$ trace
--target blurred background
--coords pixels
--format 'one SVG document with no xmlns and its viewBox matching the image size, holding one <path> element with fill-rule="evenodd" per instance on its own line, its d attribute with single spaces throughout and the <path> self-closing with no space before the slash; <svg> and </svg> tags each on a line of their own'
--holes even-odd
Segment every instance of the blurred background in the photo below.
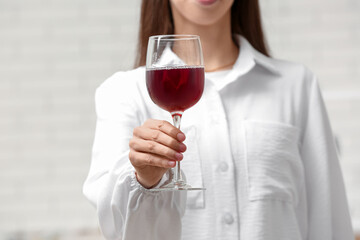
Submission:
<svg viewBox="0 0 360 240">
<path fill-rule="evenodd" d="M 82 196 L 82 185 L 88 171 L 95 126 L 94 91 L 104 80 L 116 71 L 131 69 L 134 59 L 139 18 L 140 0 L 127 1 L 113 0 L 0 0 L 0 240 L 40 240 L 101 239 L 94 208 Z M 355 231 L 360 233 L 360 126 L 360 0 L 318 0 L 270 1 L 260 0 L 265 29 L 272 55 L 276 58 L 285 59 L 305 64 L 318 76 L 338 144 L 353 224 Z"/>
</svg>

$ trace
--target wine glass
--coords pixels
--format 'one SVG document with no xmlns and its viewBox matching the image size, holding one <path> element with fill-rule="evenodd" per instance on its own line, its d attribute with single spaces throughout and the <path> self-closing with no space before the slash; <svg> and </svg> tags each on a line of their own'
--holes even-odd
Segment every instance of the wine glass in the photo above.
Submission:
<svg viewBox="0 0 360 240">
<path fill-rule="evenodd" d="M 173 123 L 175 127 L 180 128 L 181 118 L 184 111 L 197 103 L 202 95 L 204 87 L 204 70 L 202 50 L 199 36 L 193 35 L 159 35 L 149 37 L 146 61 L 146 81 L 147 87 L 150 97 L 154 103 L 171 114 L 173 119 Z M 198 187 L 192 187 L 186 183 L 181 174 L 180 161 L 176 161 L 176 165 L 174 169 L 174 176 L 172 182 L 159 188 L 153 188 L 152 191 L 197 190 L 205 190 L 204 188 Z"/>
</svg>

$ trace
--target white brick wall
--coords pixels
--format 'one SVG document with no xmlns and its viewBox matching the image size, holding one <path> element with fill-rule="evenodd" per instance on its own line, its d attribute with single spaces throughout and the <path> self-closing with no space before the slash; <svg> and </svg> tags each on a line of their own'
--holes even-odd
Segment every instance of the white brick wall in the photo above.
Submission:
<svg viewBox="0 0 360 240">
<path fill-rule="evenodd" d="M 117 70 L 130 68 L 133 60 L 137 30 L 139 1 L 89 0 L 20 0 L 14 1 L 0 0 L 0 166 L 0 239 L 58 239 L 57 234 L 63 235 L 62 239 L 79 239 L 83 236 L 98 235 L 95 211 L 82 195 L 82 184 L 88 171 L 95 124 L 95 118 L 93 101 L 95 88 L 105 79 Z M 22 235 L 21 231 L 29 234 Z"/>
<path fill-rule="evenodd" d="M 95 123 L 93 97 L 95 88 L 115 71 L 130 68 L 133 62 L 138 22 L 139 1 L 91 0 L 0 0 L 0 170 L 0 239 L 90 239 L 90 235 L 98 236 L 97 223 L 94 210 L 81 194 L 81 187 L 88 170 Z M 308 0 L 286 1 L 261 1 L 265 26 L 272 52 L 275 57 L 304 63 L 319 76 L 334 130 L 339 140 L 341 148 L 341 159 L 354 225 L 360 232 L 360 191 L 357 185 L 360 181 L 360 162 L 358 158 L 360 149 L 360 2 L 356 0 Z"/>
</svg>

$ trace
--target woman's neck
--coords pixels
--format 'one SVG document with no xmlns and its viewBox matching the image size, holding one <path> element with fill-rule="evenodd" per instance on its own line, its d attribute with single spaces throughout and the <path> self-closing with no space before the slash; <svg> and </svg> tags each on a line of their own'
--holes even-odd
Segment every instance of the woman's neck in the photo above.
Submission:
<svg viewBox="0 0 360 240">
<path fill-rule="evenodd" d="M 191 22 L 187 21 L 180 14 L 175 11 L 173 14 L 175 25 L 175 34 L 194 34 L 200 36 L 203 52 L 205 68 L 205 71 L 208 72 L 227 69 L 232 67 L 235 62 L 237 58 L 239 49 L 233 41 L 231 31 L 231 22 L 230 13 L 225 15 L 222 19 L 211 25 L 205 26 L 201 25 L 197 25 Z M 176 21 L 176 18 L 182 18 L 181 21 Z"/>
</svg>

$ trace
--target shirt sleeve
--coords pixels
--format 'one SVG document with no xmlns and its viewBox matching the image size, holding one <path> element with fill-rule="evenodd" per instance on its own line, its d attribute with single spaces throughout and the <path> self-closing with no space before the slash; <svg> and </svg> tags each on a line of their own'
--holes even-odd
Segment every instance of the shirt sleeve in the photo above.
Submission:
<svg viewBox="0 0 360 240">
<path fill-rule="evenodd" d="M 316 79 L 313 75 L 309 73 L 308 82 L 308 95 L 307 114 L 304 127 L 301 149 L 301 154 L 304 164 L 306 189 L 308 212 L 308 240 L 328 239 L 339 240 L 353 240 L 354 238 L 348 207 L 343 179 L 336 150 L 331 128 L 323 99 Z"/>
<path fill-rule="evenodd" d="M 172 239 L 180 239 L 181 229 L 181 218 L 184 213 L 184 201 L 186 197 L 183 193 L 167 192 L 151 192 L 140 185 L 135 176 L 135 171 L 128 158 L 129 150 L 128 143 L 131 138 L 134 127 L 141 125 L 138 108 L 132 99 L 136 96 L 136 91 L 128 84 L 118 84 L 128 76 L 121 74 L 117 74 L 108 80 L 97 89 L 95 96 L 97 119 L 95 137 L 92 154 L 92 159 L 89 173 L 83 187 L 84 194 L 97 209 L 98 217 L 101 230 L 106 239 L 116 240 L 121 239 L 169 239 L 169 232 Z M 167 172 L 161 181 L 169 180 L 171 176 Z"/>
</svg>

